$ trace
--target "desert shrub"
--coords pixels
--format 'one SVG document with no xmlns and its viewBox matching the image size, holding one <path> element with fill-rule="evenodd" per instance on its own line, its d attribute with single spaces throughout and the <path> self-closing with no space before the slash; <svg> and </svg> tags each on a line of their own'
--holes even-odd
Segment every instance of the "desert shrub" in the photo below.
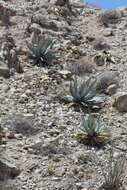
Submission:
<svg viewBox="0 0 127 190">
<path fill-rule="evenodd" d="M 114 152 L 112 148 L 111 148 L 108 159 L 108 163 L 105 166 L 105 168 L 100 168 L 102 169 L 103 179 L 104 177 L 104 182 L 102 186 L 101 185 L 100 189 L 107 190 L 122 190 L 123 188 L 123 184 L 125 175 L 124 170 L 125 172 L 125 159 L 126 161 L 125 155 L 120 156 L 119 158 L 115 158 L 114 156 Z"/>
</svg>

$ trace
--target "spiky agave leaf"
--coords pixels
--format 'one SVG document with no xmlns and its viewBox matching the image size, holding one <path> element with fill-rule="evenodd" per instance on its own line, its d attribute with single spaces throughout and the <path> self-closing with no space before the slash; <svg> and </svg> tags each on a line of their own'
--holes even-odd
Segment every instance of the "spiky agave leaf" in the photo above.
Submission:
<svg viewBox="0 0 127 190">
<path fill-rule="evenodd" d="M 34 64 L 41 65 L 46 65 L 51 64 L 51 63 L 55 57 L 52 51 L 51 50 L 51 49 L 53 46 L 55 42 L 55 40 L 47 38 L 48 39 L 42 39 L 36 44 L 28 44 L 28 47 L 30 51 L 29 55 L 30 59 L 32 59 Z"/>
<path fill-rule="evenodd" d="M 80 131 L 77 135 L 78 140 L 83 143 L 87 145 L 94 146 L 99 146 L 105 144 L 108 140 L 109 142 L 110 134 L 106 127 L 103 123 L 104 122 L 101 122 L 100 118 L 95 119 L 94 116 L 90 115 L 88 115 L 86 119 L 84 117 L 81 128 L 80 127 Z"/>
</svg>

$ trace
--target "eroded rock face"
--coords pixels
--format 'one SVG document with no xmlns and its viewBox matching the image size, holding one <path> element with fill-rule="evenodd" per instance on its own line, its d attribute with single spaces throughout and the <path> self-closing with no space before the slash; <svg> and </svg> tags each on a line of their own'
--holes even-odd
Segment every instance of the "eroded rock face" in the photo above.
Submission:
<svg viewBox="0 0 127 190">
<path fill-rule="evenodd" d="M 118 92 L 120 93 L 116 94 L 115 101 L 114 99 L 113 107 L 114 107 L 120 112 L 127 112 L 127 92 Z"/>
</svg>

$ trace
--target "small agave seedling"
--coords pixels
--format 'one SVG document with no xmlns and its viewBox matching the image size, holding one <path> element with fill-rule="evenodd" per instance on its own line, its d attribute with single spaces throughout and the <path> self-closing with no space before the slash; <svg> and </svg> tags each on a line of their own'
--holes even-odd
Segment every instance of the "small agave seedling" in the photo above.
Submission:
<svg viewBox="0 0 127 190">
<path fill-rule="evenodd" d="M 101 167 L 103 178 L 104 176 L 104 182 L 100 189 L 107 190 L 120 190 L 124 189 L 123 186 L 124 179 L 125 175 L 124 170 L 125 172 L 125 162 L 126 158 L 125 155 L 122 156 L 116 159 L 114 156 L 113 151 L 111 148 L 110 152 L 107 165 L 106 164 L 106 168 Z"/>
<path fill-rule="evenodd" d="M 34 65 L 38 65 L 43 66 L 51 64 L 52 62 L 55 57 L 51 49 L 52 49 L 53 46 L 55 42 L 55 40 L 47 38 L 48 39 L 42 39 L 39 41 L 38 42 L 38 43 L 27 44 L 30 51 L 29 54 L 30 59 L 34 61 L 32 62 Z"/>
<path fill-rule="evenodd" d="M 84 81 L 86 80 L 79 81 L 76 76 L 74 80 L 74 81 L 70 83 L 70 94 L 72 95 L 68 95 L 64 97 L 63 96 L 63 100 L 69 103 L 72 102 L 80 104 L 86 107 L 90 108 L 94 106 L 97 106 L 99 109 L 99 107 L 104 101 L 104 97 L 100 96 L 97 92 L 96 87 L 97 86 L 96 83 L 96 79 L 92 79 L 91 76 L 88 80 Z"/>
<path fill-rule="evenodd" d="M 77 139 L 82 143 L 89 146 L 101 146 L 105 144 L 109 141 L 110 137 L 109 129 L 108 131 L 107 128 L 101 120 L 99 116 L 96 120 L 93 115 L 87 115 L 87 116 L 86 120 L 84 117 L 82 124 L 81 129 L 80 127 L 80 132 L 76 135 Z"/>
</svg>

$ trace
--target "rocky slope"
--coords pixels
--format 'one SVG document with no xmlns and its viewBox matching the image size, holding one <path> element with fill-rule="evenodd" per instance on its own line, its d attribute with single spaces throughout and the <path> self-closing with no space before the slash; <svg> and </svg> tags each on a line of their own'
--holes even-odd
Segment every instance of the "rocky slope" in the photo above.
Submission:
<svg viewBox="0 0 127 190">
<path fill-rule="evenodd" d="M 111 144 L 107 144 L 104 148 L 99 149 L 88 147 L 78 142 L 74 137 L 80 126 L 82 119 L 85 113 L 77 107 L 75 108 L 61 101 L 71 80 L 75 73 L 79 77 L 98 76 L 101 83 L 101 87 L 107 99 L 104 107 L 98 112 L 97 111 L 93 114 L 100 114 L 111 132 L 115 155 L 116 157 L 127 152 L 126 142 L 127 136 L 126 126 L 127 110 L 127 87 L 126 83 L 127 63 L 127 19 L 126 8 L 124 9 L 105 13 L 100 9 L 84 5 L 78 1 L 76 1 L 68 5 L 61 5 L 62 1 L 48 0 L 43 1 L 13 0 L 9 1 L 0 1 L 0 24 L 1 58 L 6 52 L 7 58 L 5 64 L 0 58 L 0 118 L 1 126 L 5 134 L 3 138 L 4 144 L 1 145 L 0 172 L 0 190 L 50 190 L 79 190 L 98 189 L 104 181 L 99 165 L 96 161 L 99 157 L 104 166 Z M 56 40 L 54 47 L 57 59 L 54 64 L 49 67 L 40 67 L 31 65 L 27 55 L 28 51 L 27 42 L 31 42 L 35 36 L 40 34 L 51 37 Z M 6 45 L 9 40 L 10 46 L 6 48 Z M 126 176 L 124 185 L 126 190 Z"/>
</svg>

